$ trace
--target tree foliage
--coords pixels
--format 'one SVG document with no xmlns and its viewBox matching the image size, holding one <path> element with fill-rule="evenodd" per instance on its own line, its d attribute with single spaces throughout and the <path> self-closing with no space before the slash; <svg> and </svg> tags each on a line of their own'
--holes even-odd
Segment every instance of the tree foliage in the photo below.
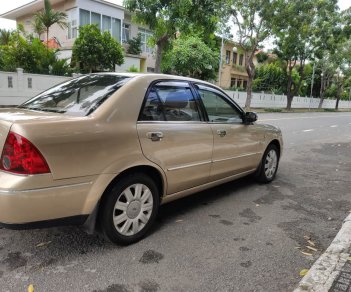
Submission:
<svg viewBox="0 0 351 292">
<path fill-rule="evenodd" d="M 274 0 L 229 0 L 229 10 L 233 20 L 234 24 L 238 31 L 238 43 L 245 51 L 245 67 L 248 75 L 247 92 L 247 98 L 245 104 L 246 109 L 250 107 L 252 95 L 252 84 L 255 73 L 255 65 L 253 61 L 254 56 L 261 43 L 271 34 L 271 27 L 272 10 L 273 12 L 278 1 Z"/>
<path fill-rule="evenodd" d="M 209 47 L 197 36 L 183 36 L 172 42 L 172 48 L 165 54 L 163 63 L 162 64 L 162 71 L 169 73 L 197 78 L 205 80 L 214 80 L 218 69 L 218 51 L 214 51 Z"/>
<path fill-rule="evenodd" d="M 141 35 L 140 33 L 137 35 L 138 36 L 128 40 L 128 46 L 127 53 L 129 54 L 136 55 L 140 55 L 142 51 L 141 48 L 142 43 L 141 39 Z"/>
<path fill-rule="evenodd" d="M 113 70 L 116 64 L 119 65 L 123 64 L 124 60 L 122 45 L 114 39 L 109 32 L 104 32 L 102 33 L 96 25 L 87 25 L 80 28 L 78 38 L 74 41 L 73 49 L 72 60 L 78 63 L 84 72 L 102 71 L 106 69 Z"/>
<path fill-rule="evenodd" d="M 253 89 L 256 91 L 261 91 L 270 92 L 278 94 L 281 94 L 285 92 L 286 86 L 287 76 L 285 68 L 280 66 L 274 62 L 270 64 L 263 65 L 259 65 L 255 73 L 255 78 L 253 84 Z"/>
<path fill-rule="evenodd" d="M 0 46 L 0 70 L 5 71 L 14 71 L 18 68 L 23 68 L 25 72 L 31 73 L 44 74 L 66 75 L 71 73 L 71 70 L 67 64 L 66 60 L 59 60 L 56 55 L 56 51 L 49 49 L 37 38 L 32 38 L 28 39 L 22 36 L 17 32 L 13 32 L 7 45 Z"/>
<path fill-rule="evenodd" d="M 45 27 L 46 31 L 47 42 L 49 39 L 49 30 L 51 26 L 55 24 L 59 25 L 59 27 L 63 28 L 67 27 L 67 21 L 66 23 L 67 15 L 65 12 L 60 11 L 56 11 L 53 9 L 49 0 L 44 0 L 44 9 L 41 11 L 37 12 L 34 16 L 34 24 L 35 22 L 37 28 L 40 23 Z M 41 30 L 37 31 L 35 32 L 37 33 Z"/>
<path fill-rule="evenodd" d="M 307 60 L 312 60 L 320 55 L 324 48 L 333 45 L 340 29 L 338 14 L 337 0 L 298 0 L 294 1 L 284 0 L 280 0 L 275 15 L 272 20 L 275 34 L 277 38 L 277 49 L 276 53 L 287 62 L 288 79 L 287 90 L 287 109 L 290 110 L 293 98 L 300 90 L 304 77 L 304 68 Z M 297 82 L 294 81 L 293 74 L 295 68 L 298 68 L 299 77 Z"/>
<path fill-rule="evenodd" d="M 167 48 L 172 39 L 175 39 L 177 33 L 188 34 L 190 31 L 203 37 L 203 40 L 207 43 L 214 41 L 215 37 L 214 32 L 216 28 L 221 8 L 222 1 L 218 0 L 206 0 L 202 1 L 196 0 L 180 0 L 176 1 L 162 0 L 124 0 L 124 6 L 129 10 L 135 13 L 135 20 L 139 23 L 147 25 L 155 33 L 151 41 L 157 46 L 155 71 L 159 73 L 161 68 L 162 54 Z"/>
</svg>

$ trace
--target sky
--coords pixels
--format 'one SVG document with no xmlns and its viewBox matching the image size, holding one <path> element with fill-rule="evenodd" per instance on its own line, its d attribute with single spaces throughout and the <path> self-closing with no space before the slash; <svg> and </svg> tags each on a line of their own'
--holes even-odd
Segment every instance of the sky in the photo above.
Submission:
<svg viewBox="0 0 351 292">
<path fill-rule="evenodd" d="M 1 3 L 2 1 L 0 8 L 0 15 L 11 10 L 28 3 L 34 0 L 20 0 L 6 1 L 2 0 Z M 15 21 L 7 20 L 0 17 L 0 28 L 10 29 L 14 29 L 16 26 Z M 351 1 L 349 0 L 339 0 L 338 3 L 341 10 L 348 9 L 351 5 Z M 121 5 L 123 1 L 124 0 L 104 0 L 106 1 Z"/>
</svg>

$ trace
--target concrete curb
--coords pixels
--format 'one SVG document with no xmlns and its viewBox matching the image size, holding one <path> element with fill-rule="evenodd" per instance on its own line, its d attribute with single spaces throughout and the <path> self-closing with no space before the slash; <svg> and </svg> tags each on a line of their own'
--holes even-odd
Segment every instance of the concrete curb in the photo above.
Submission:
<svg viewBox="0 0 351 292">
<path fill-rule="evenodd" d="M 328 292 L 337 276 L 339 275 L 340 271 L 346 262 L 348 257 L 350 256 L 351 238 L 351 213 L 344 221 L 343 225 L 331 244 L 313 265 L 307 274 L 303 277 L 298 286 L 293 292 Z"/>
</svg>

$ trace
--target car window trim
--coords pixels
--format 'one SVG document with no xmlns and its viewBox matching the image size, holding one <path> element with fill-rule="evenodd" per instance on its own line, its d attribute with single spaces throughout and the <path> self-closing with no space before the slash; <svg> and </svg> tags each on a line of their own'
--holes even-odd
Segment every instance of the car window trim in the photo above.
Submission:
<svg viewBox="0 0 351 292">
<path fill-rule="evenodd" d="M 207 122 L 201 107 L 201 100 L 199 100 L 198 94 L 193 87 L 191 81 L 178 79 L 156 79 L 158 80 L 153 80 L 150 84 L 144 96 L 141 108 L 140 109 L 137 121 L 137 123 L 190 123 L 205 123 Z M 164 121 L 144 121 L 141 119 L 144 108 L 147 101 L 148 96 L 154 85 L 161 82 L 174 82 L 185 83 L 188 85 L 192 95 L 195 101 L 195 103 L 198 109 L 200 120 L 198 121 L 168 121 L 166 120 L 164 111 L 163 110 L 163 115 L 165 119 Z M 160 101 L 160 98 L 158 94 L 157 95 L 157 96 Z"/>
<path fill-rule="evenodd" d="M 204 104 L 201 98 L 200 92 L 199 91 L 196 87 L 196 85 L 201 85 L 205 87 L 211 89 L 207 91 L 212 92 L 222 98 L 236 111 L 241 115 L 242 122 L 239 124 L 244 123 L 245 112 L 242 108 L 237 105 L 235 101 L 234 101 L 222 90 L 216 87 L 212 86 L 211 85 L 199 82 L 191 82 L 193 87 L 197 94 L 197 97 L 202 106 L 201 107 L 204 112 L 205 115 L 208 123 L 213 124 L 233 124 L 231 123 L 215 122 L 211 122 L 209 119 L 208 113 Z"/>
</svg>

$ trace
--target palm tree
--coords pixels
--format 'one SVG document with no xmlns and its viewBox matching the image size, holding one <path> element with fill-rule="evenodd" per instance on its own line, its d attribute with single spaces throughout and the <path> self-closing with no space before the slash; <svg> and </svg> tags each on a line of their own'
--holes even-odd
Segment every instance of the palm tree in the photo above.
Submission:
<svg viewBox="0 0 351 292">
<path fill-rule="evenodd" d="M 44 33 L 46 29 L 44 25 L 39 17 L 35 17 L 31 24 L 34 32 L 35 34 L 36 32 L 36 35 L 37 33 L 39 40 L 42 34 L 43 33 Z"/>
<path fill-rule="evenodd" d="M 4 29 L 0 29 L 0 45 L 8 45 L 10 41 L 12 32 L 9 30 Z"/>
<path fill-rule="evenodd" d="M 48 43 L 49 39 L 49 30 L 52 25 L 57 24 L 63 29 L 67 27 L 67 21 L 66 23 L 67 15 L 67 14 L 63 12 L 53 10 L 51 4 L 49 0 L 45 0 L 44 3 L 44 9 L 41 11 L 36 13 L 34 22 L 35 21 L 41 22 L 44 27 L 45 27 L 47 39 L 46 40 Z"/>
</svg>

